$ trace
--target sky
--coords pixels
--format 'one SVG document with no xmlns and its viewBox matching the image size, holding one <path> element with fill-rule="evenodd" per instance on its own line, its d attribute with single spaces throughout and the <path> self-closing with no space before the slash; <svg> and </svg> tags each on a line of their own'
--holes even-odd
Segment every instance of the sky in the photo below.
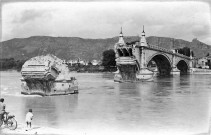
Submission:
<svg viewBox="0 0 211 135">
<path fill-rule="evenodd" d="M 111 38 L 119 35 L 122 26 L 124 36 L 134 36 L 141 35 L 142 29 L 144 24 L 146 36 L 170 37 L 190 41 L 194 38 L 196 38 L 202 42 L 211 45 L 211 11 L 209 3 L 201 1 L 172 1 L 174 2 L 167 1 L 163 2 L 149 1 L 108 1 L 110 2 L 102 1 L 74 2 L 60 1 L 30 2 L 22 1 L 17 2 L 13 1 L 8 3 L 3 3 L 1 7 L 1 19 L 2 31 L 1 40 L 3 41 L 15 38 L 26 38 L 32 36 L 43 36 L 66 37 L 73 37 L 90 38 L 94 39 L 99 38 Z"/>
</svg>

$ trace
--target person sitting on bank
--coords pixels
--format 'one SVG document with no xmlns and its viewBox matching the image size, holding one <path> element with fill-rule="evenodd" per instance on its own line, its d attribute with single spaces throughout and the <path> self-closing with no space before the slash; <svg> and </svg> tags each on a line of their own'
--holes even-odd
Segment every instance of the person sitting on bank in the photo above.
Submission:
<svg viewBox="0 0 211 135">
<path fill-rule="evenodd" d="M 33 116 L 32 111 L 32 109 L 29 109 L 28 113 L 26 115 L 26 121 L 27 127 L 26 131 L 28 131 L 29 128 L 31 128 Z"/>
</svg>

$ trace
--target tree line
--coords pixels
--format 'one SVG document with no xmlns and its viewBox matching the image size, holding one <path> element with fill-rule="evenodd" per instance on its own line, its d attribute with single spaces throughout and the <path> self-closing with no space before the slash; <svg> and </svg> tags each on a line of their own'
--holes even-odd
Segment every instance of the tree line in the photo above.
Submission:
<svg viewBox="0 0 211 135">
<path fill-rule="evenodd" d="M 27 60 L 16 60 L 13 58 L 7 58 L 3 59 L 0 59 L 0 68 L 1 72 L 3 70 L 11 70 L 9 69 L 20 71 L 22 67 L 22 66 L 25 62 Z"/>
<path fill-rule="evenodd" d="M 110 71 L 111 72 L 116 71 L 117 67 L 116 69 L 115 53 L 113 49 L 108 49 L 110 50 L 105 50 L 102 54 L 102 64 L 97 66 L 93 66 L 89 64 L 86 66 L 82 66 L 79 64 L 78 64 L 73 67 L 71 67 L 69 66 L 71 70 L 79 71 L 81 70 L 85 71 L 89 71 L 90 70 L 92 72 Z M 4 70 L 13 69 L 20 71 L 22 67 L 26 60 L 16 60 L 13 58 L 9 58 L 5 59 L 0 59 L 0 70 Z M 194 56 L 194 55 L 193 51 L 190 51 L 190 48 L 186 47 L 184 47 L 182 48 L 176 49 L 177 52 L 181 54 L 185 55 L 189 57 L 190 55 Z M 104 67 L 102 71 L 103 68 L 99 66 L 103 66 Z M 209 56 L 209 54 L 206 55 Z M 100 69 L 98 68 L 102 68 Z"/>
<path fill-rule="evenodd" d="M 113 49 L 108 49 L 110 50 L 105 50 L 102 54 L 102 61 L 100 65 L 93 65 L 90 63 L 87 64 L 89 65 L 83 65 L 79 63 L 74 64 L 70 65 L 70 63 L 68 66 L 70 70 L 70 71 L 85 72 L 113 72 L 117 70 L 116 65 L 115 57 L 115 53 Z"/>
<path fill-rule="evenodd" d="M 190 57 L 191 54 L 194 58 L 194 54 L 193 51 L 189 50 L 191 49 L 187 47 L 185 47 L 181 48 L 175 49 L 177 52 L 186 56 Z"/>
<path fill-rule="evenodd" d="M 116 71 L 117 67 L 116 69 L 115 53 L 113 49 L 108 49 L 110 50 L 105 50 L 102 54 L 102 64 L 97 66 L 93 66 L 89 64 L 86 66 L 82 66 L 79 64 L 78 64 L 73 67 L 68 66 L 71 70 L 80 71 L 88 71 L 90 70 L 92 72 L 110 71 L 111 72 Z M 21 70 L 22 66 L 25 62 L 27 60 L 16 60 L 13 58 L 8 58 L 4 59 L 0 59 L 0 70 L 4 70 L 13 69 L 19 71 Z M 186 47 L 181 48 L 175 50 L 177 51 L 177 52 L 184 55 L 188 56 L 192 55 L 193 57 L 194 55 L 193 51 L 190 51 L 190 48 Z M 99 66 L 103 66 L 104 68 L 102 69 L 103 68 Z M 99 69 L 100 67 L 101 69 Z"/>
<path fill-rule="evenodd" d="M 116 64 L 115 57 L 115 53 L 113 49 L 109 49 L 111 50 L 105 50 L 102 54 L 103 59 L 102 60 L 102 64 L 100 65 L 94 66 L 89 63 L 87 66 L 83 66 L 79 64 L 77 64 L 72 67 L 68 66 L 71 71 L 87 71 L 94 72 L 109 71 L 111 72 L 116 71 Z M 0 59 L 0 69 L 1 71 L 8 70 L 15 70 L 20 71 L 22 67 L 26 60 L 16 60 L 13 58 L 3 58 L 5 59 Z M 103 65 L 103 70 L 102 68 Z"/>
</svg>

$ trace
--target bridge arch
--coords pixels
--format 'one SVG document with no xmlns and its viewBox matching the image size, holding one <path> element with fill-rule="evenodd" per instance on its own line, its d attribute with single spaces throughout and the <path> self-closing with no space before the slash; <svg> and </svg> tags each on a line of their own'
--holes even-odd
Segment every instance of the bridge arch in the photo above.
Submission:
<svg viewBox="0 0 211 135">
<path fill-rule="evenodd" d="M 157 53 L 153 55 L 148 59 L 147 64 L 147 68 L 148 67 L 148 63 L 149 65 L 150 61 L 154 61 L 156 63 L 158 71 L 160 75 L 169 75 L 171 71 L 172 63 L 170 59 L 166 54 L 161 53 Z"/>
<path fill-rule="evenodd" d="M 181 74 L 183 74 L 187 73 L 189 68 L 189 64 L 184 60 L 179 60 L 176 64 L 177 69 L 179 69 Z"/>
</svg>

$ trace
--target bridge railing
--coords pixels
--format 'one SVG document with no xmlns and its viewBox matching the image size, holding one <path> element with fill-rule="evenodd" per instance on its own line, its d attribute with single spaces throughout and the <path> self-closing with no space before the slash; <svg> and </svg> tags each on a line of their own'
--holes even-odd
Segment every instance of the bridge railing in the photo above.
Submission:
<svg viewBox="0 0 211 135">
<path fill-rule="evenodd" d="M 172 51 L 165 48 L 160 47 L 153 45 L 149 45 L 148 43 L 148 48 L 150 48 L 158 50 L 172 54 L 182 57 L 187 58 L 185 59 L 189 59 L 191 58 L 187 56 L 179 53 L 175 53 Z"/>
<path fill-rule="evenodd" d="M 172 53 L 174 52 L 165 48 L 160 47 L 152 45 L 149 45 L 148 43 L 148 47 L 151 48 L 158 50 L 159 50 L 166 52 L 174 54 Z"/>
</svg>

